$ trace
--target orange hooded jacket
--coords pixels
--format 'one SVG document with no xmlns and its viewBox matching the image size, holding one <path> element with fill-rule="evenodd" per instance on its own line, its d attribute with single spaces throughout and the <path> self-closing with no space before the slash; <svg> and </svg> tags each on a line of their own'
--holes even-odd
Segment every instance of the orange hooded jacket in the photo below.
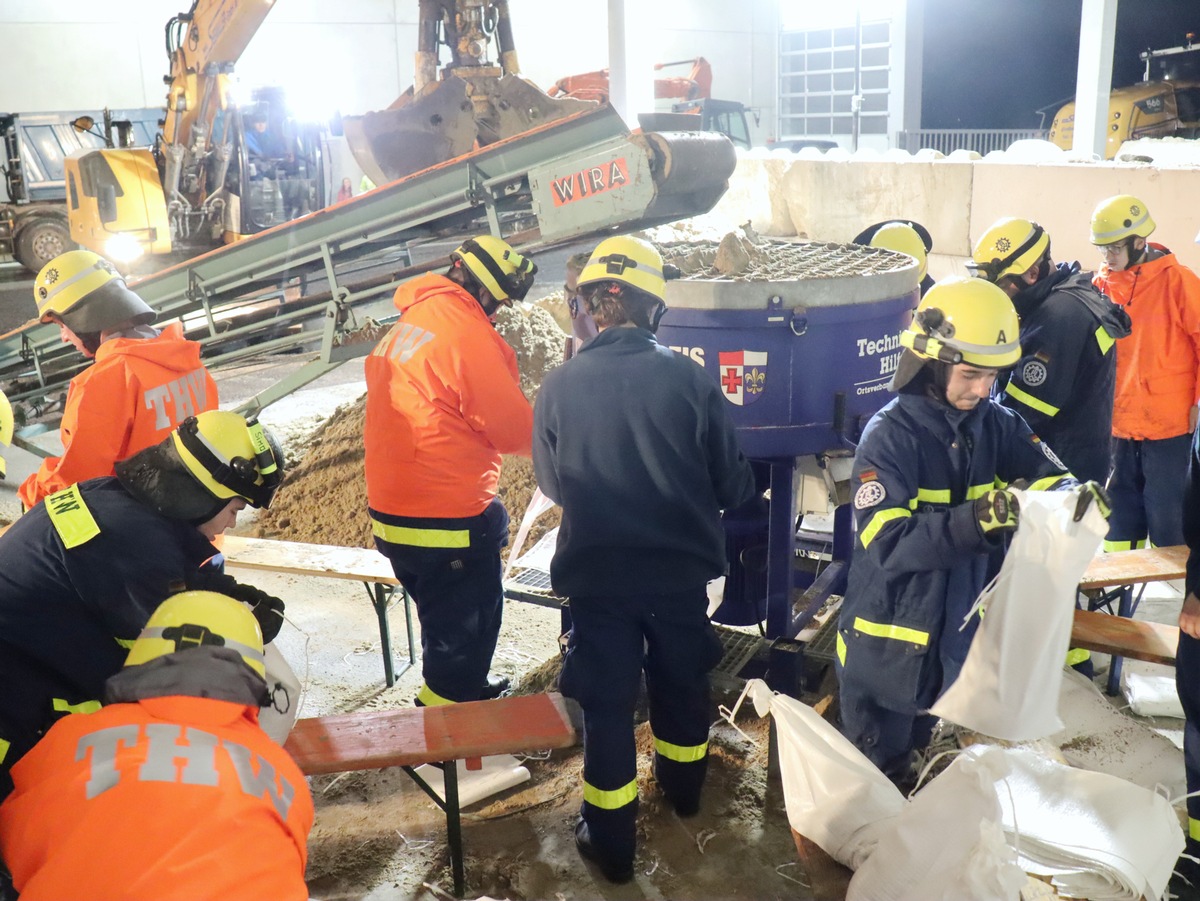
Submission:
<svg viewBox="0 0 1200 901">
<path fill-rule="evenodd" d="M 11 769 L 16 788 L 0 808 L 0 851 L 23 901 L 60 901 L 71 898 L 110 901 L 191 901 L 201 898 L 253 901 L 306 901 L 309 895 L 303 878 L 314 808 L 305 778 L 287 753 L 267 737 L 257 723 L 258 709 L 233 702 L 185 696 L 166 696 L 108 706 L 92 714 L 72 714 L 61 720 Z"/>
<path fill-rule="evenodd" d="M 1132 322 L 1131 335 L 1116 341 L 1117 364 L 1113 417 L 1113 436 L 1136 440 L 1161 440 L 1189 433 L 1189 412 L 1200 396 L 1200 278 L 1159 245 L 1151 245 L 1165 255 L 1124 270 L 1110 271 L 1106 262 L 1092 279 L 1096 287 L 1126 309 Z"/>
<path fill-rule="evenodd" d="M 402 316 L 366 360 L 367 395 L 365 433 L 367 495 L 370 509 L 395 516 L 429 518 L 465 518 L 479 515 L 496 496 L 502 454 L 531 455 L 532 408 L 521 392 L 515 351 L 499 335 L 476 299 L 446 277 L 429 273 L 399 286 L 393 299 Z"/>
<path fill-rule="evenodd" d="M 180 323 L 172 323 L 155 338 L 113 338 L 102 343 L 95 354 L 95 362 L 70 382 L 61 426 L 62 456 L 45 459 L 37 471 L 29 476 L 18 489 L 18 497 L 28 510 L 47 495 L 86 479 L 114 475 L 114 463 L 163 440 L 184 418 L 219 407 L 216 383 L 200 361 L 200 345 L 184 338 Z"/>
</svg>

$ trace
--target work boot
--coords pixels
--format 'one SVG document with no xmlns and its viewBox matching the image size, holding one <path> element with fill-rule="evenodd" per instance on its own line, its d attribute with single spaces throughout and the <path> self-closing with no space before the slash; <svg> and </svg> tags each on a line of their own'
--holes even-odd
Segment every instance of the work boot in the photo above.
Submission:
<svg viewBox="0 0 1200 901">
<path fill-rule="evenodd" d="M 585 859 L 595 864 L 599 869 L 606 880 L 615 884 L 623 884 L 632 881 L 634 875 L 632 859 L 622 862 L 610 858 L 597 848 L 591 839 L 586 821 L 581 818 L 577 821 L 575 828 L 575 841 L 580 854 Z"/>
<path fill-rule="evenodd" d="M 511 681 L 508 677 L 491 675 L 486 678 L 484 685 L 480 691 L 479 700 L 488 700 L 497 698 L 510 687 Z"/>
</svg>

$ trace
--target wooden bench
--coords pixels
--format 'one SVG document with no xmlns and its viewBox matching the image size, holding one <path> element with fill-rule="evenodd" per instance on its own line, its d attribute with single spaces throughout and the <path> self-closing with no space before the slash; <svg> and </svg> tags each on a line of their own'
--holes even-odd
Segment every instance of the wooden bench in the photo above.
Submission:
<svg viewBox="0 0 1200 901">
<path fill-rule="evenodd" d="M 399 590 L 403 598 L 408 648 L 408 662 L 399 670 L 400 675 L 416 663 L 410 597 L 399 584 L 389 561 L 374 549 L 341 547 L 239 536 L 225 535 L 221 549 L 228 565 L 247 569 L 313 577 L 322 577 L 363 582 L 377 615 L 382 648 L 386 686 L 394 685 L 397 674 L 394 665 L 387 608 L 395 592 Z"/>
<path fill-rule="evenodd" d="M 430 707 L 419 707 L 336 715 L 298 720 L 284 746 L 305 774 L 311 775 L 399 766 L 445 811 L 455 896 L 462 897 L 464 890 L 464 869 L 456 761 L 466 760 L 468 770 L 480 768 L 480 757 L 542 749 L 564 748 L 576 743 L 576 733 L 561 695 L 540 694 Z M 443 771 L 444 801 L 414 769 L 422 764 L 433 764 Z"/>
<path fill-rule="evenodd" d="M 1095 611 L 1076 610 L 1071 639 L 1072 646 L 1128 658 L 1174 666 L 1180 630 L 1175 626 L 1137 620 Z"/>
<path fill-rule="evenodd" d="M 1117 602 L 1117 616 L 1130 621 L 1138 606 L 1133 589 L 1151 582 L 1184 579 L 1188 550 L 1184 545 L 1098 554 L 1090 563 L 1079 583 L 1079 591 L 1099 595 L 1089 598 L 1088 611 Z M 1115 625 L 1102 629 L 1097 626 L 1084 626 L 1081 637 L 1086 640 L 1105 640 L 1110 647 L 1093 647 L 1074 640 L 1072 645 L 1114 654 L 1108 675 L 1107 692 L 1113 696 L 1119 691 L 1122 657 L 1129 656 L 1138 659 L 1152 659 L 1138 655 L 1157 641 L 1164 642 L 1170 649 L 1170 660 L 1157 660 L 1173 664 L 1178 632 L 1161 634 L 1156 631 Z M 1157 625 L 1137 622 L 1137 626 L 1152 626 Z M 1075 628 L 1080 629 L 1080 620 L 1077 615 Z M 1158 639 L 1151 638 L 1151 633 L 1158 634 Z M 1084 623 L 1094 622 L 1085 618 Z"/>
</svg>

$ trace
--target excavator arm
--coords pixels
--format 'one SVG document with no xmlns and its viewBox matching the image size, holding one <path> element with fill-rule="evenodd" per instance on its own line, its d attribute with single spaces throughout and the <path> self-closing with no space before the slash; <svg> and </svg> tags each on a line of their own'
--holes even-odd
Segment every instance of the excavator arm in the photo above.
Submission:
<svg viewBox="0 0 1200 901">
<path fill-rule="evenodd" d="M 233 136 L 228 132 L 234 117 L 221 114 L 233 108 L 229 93 L 233 67 L 272 8 L 276 0 L 194 0 L 188 12 L 174 15 L 164 29 L 171 73 L 163 79 L 168 84 L 167 109 L 159 152 L 164 194 L 169 203 L 174 198 L 184 199 L 194 208 L 223 183 Z M 222 134 L 212 134 L 216 125 Z"/>
<path fill-rule="evenodd" d="M 387 183 L 580 111 L 594 104 L 571 99 L 552 98 L 520 75 L 507 0 L 420 0 L 416 73 L 413 87 L 386 110 L 343 118 L 344 134 L 361 168 L 377 185 Z M 450 62 L 438 72 L 441 48 L 449 49 Z"/>
</svg>

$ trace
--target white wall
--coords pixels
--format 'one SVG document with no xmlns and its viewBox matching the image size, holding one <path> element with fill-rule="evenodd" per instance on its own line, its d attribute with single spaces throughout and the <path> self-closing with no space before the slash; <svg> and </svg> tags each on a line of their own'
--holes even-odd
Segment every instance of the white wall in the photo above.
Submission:
<svg viewBox="0 0 1200 901">
<path fill-rule="evenodd" d="M 169 17 L 190 7 L 190 0 L 1 0 L 0 11 L 0 111 L 29 111 L 156 106 L 164 103 L 167 66 L 163 29 Z M 387 106 L 412 83 L 418 0 L 279 0 L 236 66 L 241 80 L 247 86 L 279 84 L 289 88 L 289 97 L 319 117 L 335 110 L 354 114 Z M 714 65 L 713 96 L 744 102 L 761 112 L 760 143 L 773 131 L 775 112 L 778 0 L 746 0 L 733 15 L 727 0 L 645 3 L 646 28 L 652 28 L 659 57 L 664 60 L 704 56 Z M 545 89 L 564 76 L 607 66 L 606 0 L 510 0 L 515 39 L 524 75 Z"/>
</svg>

